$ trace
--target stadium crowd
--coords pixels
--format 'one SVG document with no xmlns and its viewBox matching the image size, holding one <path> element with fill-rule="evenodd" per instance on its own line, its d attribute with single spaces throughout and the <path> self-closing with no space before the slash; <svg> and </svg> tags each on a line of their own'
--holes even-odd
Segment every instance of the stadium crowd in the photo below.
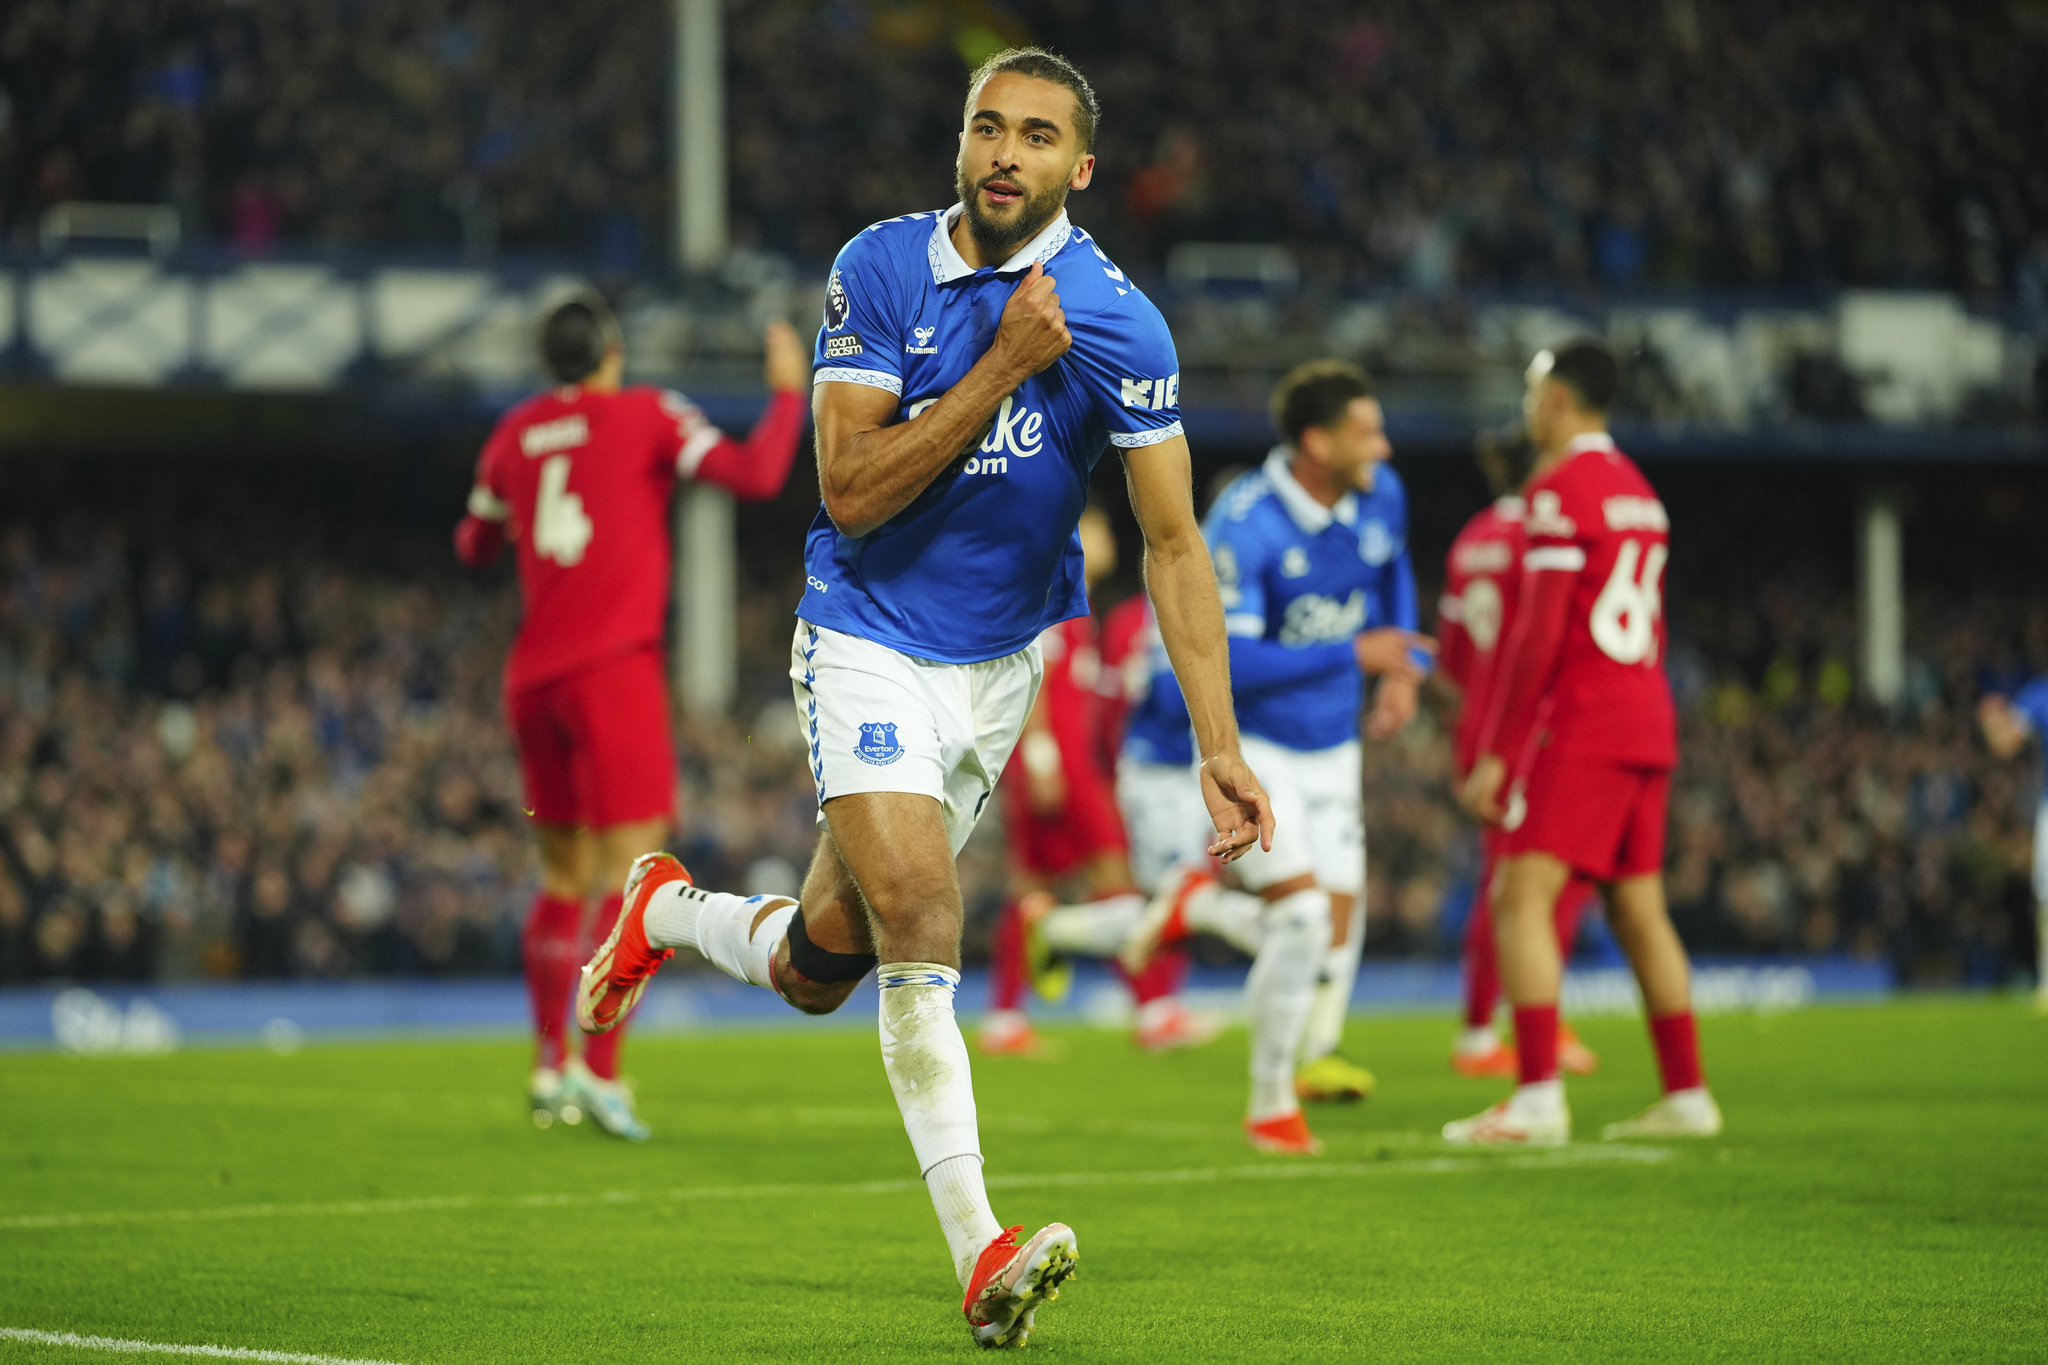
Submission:
<svg viewBox="0 0 2048 1365">
<path fill-rule="evenodd" d="M 497 690 L 516 603 L 507 580 L 460 578 L 438 540 L 379 542 L 369 557 L 337 540 L 333 518 L 267 506 L 175 520 L 110 511 L 13 521 L 0 528 L 0 979 L 153 979 L 499 972 L 516 968 L 519 919 L 537 872 Z M 1852 605 L 1844 592 L 1779 585 L 1747 603 L 1687 602 L 1677 612 L 1671 672 L 1684 720 L 1670 859 L 1672 898 L 1682 930 L 1697 951 L 1844 952 L 1892 961 L 1910 981 L 1999 981 L 2026 962 L 2032 769 L 1993 763 L 1969 731 L 1980 666 L 2007 673 L 2048 662 L 2048 607 L 1994 599 L 1919 604 L 1906 716 L 1889 724 L 1851 700 Z M 791 891 L 814 838 L 808 770 L 780 677 L 791 593 L 757 592 L 741 612 L 751 700 L 736 723 L 682 728 L 682 855 L 709 881 Z M 1368 747 L 1371 953 L 1446 955 L 1454 950 L 1458 896 L 1471 879 L 1472 837 L 1448 799 L 1445 729 L 1426 719 L 1393 744 Z M 970 906 L 1000 891 L 999 852 L 963 863 Z"/>
<path fill-rule="evenodd" d="M 1493 0 L 1454 8 L 1407 0 L 1367 5 L 955 0 L 737 0 L 727 8 L 733 225 L 737 242 L 817 262 L 866 223 L 944 200 L 964 66 L 1007 41 L 1047 41 L 1089 70 L 1103 97 L 1102 172 L 1075 212 L 1121 262 L 1148 271 L 1183 240 L 1283 241 L 1327 284 L 1404 282 L 1427 291 L 1486 284 L 1944 284 L 1985 297 L 2048 295 L 2048 188 L 2032 170 L 2048 152 L 2035 94 L 2048 80 L 2048 28 L 2037 7 L 1665 0 L 1628 22 L 1563 0 Z M 667 6 L 628 0 L 565 7 L 532 0 L 20 0 L 0 15 L 0 233 L 30 241 L 45 205 L 75 198 L 170 202 L 192 236 L 259 251 L 281 241 L 560 250 L 622 274 L 656 263 L 664 240 Z M 905 149 L 882 164 L 863 153 L 878 145 Z"/>
</svg>

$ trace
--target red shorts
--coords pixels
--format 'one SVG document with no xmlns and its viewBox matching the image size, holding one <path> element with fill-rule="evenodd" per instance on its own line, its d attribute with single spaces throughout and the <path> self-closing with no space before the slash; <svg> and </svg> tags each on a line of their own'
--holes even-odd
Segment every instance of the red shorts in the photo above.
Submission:
<svg viewBox="0 0 2048 1365">
<path fill-rule="evenodd" d="M 1662 871 L 1670 779 L 1670 770 L 1625 765 L 1605 760 L 1582 760 L 1551 745 L 1538 752 L 1526 780 L 1511 788 L 1497 853 L 1503 858 L 1537 850 L 1559 858 L 1584 877 L 1599 883 Z"/>
<path fill-rule="evenodd" d="M 1127 847 L 1125 832 L 1115 801 L 1112 783 L 1091 767 L 1075 764 L 1067 766 L 1067 802 L 1058 814 L 1044 818 L 1031 812 L 1020 760 L 1013 759 L 1002 780 L 1005 797 L 1005 828 L 1013 864 L 1018 870 L 1046 877 L 1061 877 L 1081 869 L 1087 862 L 1103 854 L 1124 852 Z"/>
<path fill-rule="evenodd" d="M 1490 918 L 1490 896 L 1499 861 L 1508 854 L 1503 851 L 1504 831 L 1494 826 L 1482 826 L 1479 839 L 1480 861 L 1476 886 L 1475 911 Z M 1598 895 L 1598 884 L 1575 869 L 1553 906 L 1553 917 L 1559 924 L 1576 923 Z"/>
<path fill-rule="evenodd" d="M 676 766 L 663 654 L 656 651 L 637 651 L 602 660 L 588 667 L 511 695 L 506 705 L 517 748 L 530 818 L 542 823 L 575 827 L 602 828 L 666 817 L 674 811 Z"/>
</svg>

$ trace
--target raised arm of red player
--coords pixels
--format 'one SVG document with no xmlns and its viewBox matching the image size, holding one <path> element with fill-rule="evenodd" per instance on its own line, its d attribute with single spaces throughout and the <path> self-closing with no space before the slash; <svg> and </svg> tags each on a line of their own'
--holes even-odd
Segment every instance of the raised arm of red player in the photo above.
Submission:
<svg viewBox="0 0 2048 1365">
<path fill-rule="evenodd" d="M 1478 755 L 1499 757 L 1511 770 L 1524 749 L 1563 645 L 1577 573 L 1566 568 L 1546 566 L 1539 557 L 1533 563 L 1526 559 L 1514 626 L 1495 663 L 1496 673 L 1487 715 L 1474 750 Z"/>
<path fill-rule="evenodd" d="M 791 468 L 808 411 L 805 396 L 797 391 L 777 390 L 772 393 L 767 406 L 743 443 L 719 431 L 717 440 L 705 449 L 692 469 L 686 463 L 691 450 L 686 442 L 679 470 L 687 477 L 725 487 L 743 500 L 765 500 L 779 495 Z"/>
</svg>

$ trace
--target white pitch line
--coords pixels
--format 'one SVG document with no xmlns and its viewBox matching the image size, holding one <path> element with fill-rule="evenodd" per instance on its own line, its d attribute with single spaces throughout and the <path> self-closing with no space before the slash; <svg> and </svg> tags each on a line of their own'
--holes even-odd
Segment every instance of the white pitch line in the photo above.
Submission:
<svg viewBox="0 0 2048 1365">
<path fill-rule="evenodd" d="M 114 1211 L 24 1215 L 0 1218 L 0 1230 L 50 1229 L 157 1223 L 205 1222 L 292 1217 L 359 1216 L 497 1208 L 534 1208 L 771 1198 L 894 1194 L 924 1190 L 920 1179 L 887 1179 L 861 1182 L 683 1187 L 662 1191 L 642 1190 L 536 1194 L 503 1198 L 456 1196 L 292 1204 L 234 1205 L 201 1209 Z M 984 1182 L 996 1189 L 1100 1187 L 1404 1175 L 1435 1175 L 1502 1170 L 1552 1170 L 1599 1164 L 1641 1164 L 1668 1161 L 1674 1153 L 1667 1148 L 1586 1145 L 1500 1156 L 1441 1157 L 1365 1162 L 1314 1162 L 1226 1167 L 995 1175 Z"/>
<path fill-rule="evenodd" d="M 278 1365 L 398 1365 L 393 1362 L 254 1349 L 152 1342 L 15 1328 L 0 1328 L 0 1340 L 11 1340 L 76 1349 L 134 1354 L 147 1353 L 262 1362 Z"/>
</svg>

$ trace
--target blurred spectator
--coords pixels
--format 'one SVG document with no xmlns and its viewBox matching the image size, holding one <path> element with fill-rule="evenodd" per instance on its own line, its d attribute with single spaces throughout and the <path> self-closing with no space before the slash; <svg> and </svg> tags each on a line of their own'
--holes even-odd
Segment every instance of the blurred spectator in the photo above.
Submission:
<svg viewBox="0 0 2048 1365">
<path fill-rule="evenodd" d="M 1097 185 L 1075 200 L 1075 214 L 1127 268 L 1153 269 L 1178 240 L 1282 240 L 1325 282 L 1410 281 L 1431 292 L 1460 284 L 1943 284 L 2039 302 L 2048 130 L 2036 112 L 2048 75 L 2048 30 L 2037 7 L 1817 0 L 1772 7 L 1735 0 L 1663 0 L 1628 15 L 1555 0 L 1167 4 L 1167 0 L 1038 0 L 1003 6 L 937 0 L 734 0 L 727 8 L 733 230 L 736 243 L 818 262 L 869 222 L 947 200 L 965 69 L 997 39 L 1046 41 L 1073 56 L 1097 83 L 1105 110 Z M 192 232 L 259 252 L 277 240 L 549 249 L 629 273 L 666 234 L 668 7 L 641 0 L 552 5 L 536 0 L 161 0 L 15 0 L 0 22 L 0 225 L 22 239 L 47 203 L 75 197 L 176 203 Z"/>
</svg>

